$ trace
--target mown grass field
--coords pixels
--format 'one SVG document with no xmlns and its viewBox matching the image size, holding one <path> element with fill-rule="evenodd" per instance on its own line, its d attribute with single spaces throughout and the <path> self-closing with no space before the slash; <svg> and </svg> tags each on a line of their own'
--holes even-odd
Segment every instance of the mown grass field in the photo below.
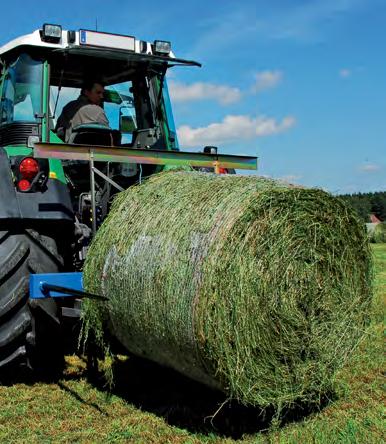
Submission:
<svg viewBox="0 0 386 444">
<path fill-rule="evenodd" d="M 386 244 L 373 245 L 375 261 L 375 287 L 372 322 L 363 342 L 348 364 L 337 377 L 337 394 L 319 411 L 304 411 L 290 412 L 281 424 L 276 423 L 268 417 L 262 417 L 259 411 L 226 405 L 212 418 L 221 402 L 219 395 L 187 380 L 174 372 L 132 358 L 120 360 L 116 366 L 116 385 L 110 394 L 99 378 L 92 383 L 88 380 L 85 362 L 76 357 L 68 357 L 66 371 L 61 379 L 50 383 L 34 382 L 0 387 L 0 443 L 112 443 L 118 442 L 153 443 L 230 443 L 234 442 L 255 443 L 381 443 L 385 434 L 383 423 L 384 395 L 382 373 L 384 367 L 382 335 L 386 293 Z"/>
</svg>

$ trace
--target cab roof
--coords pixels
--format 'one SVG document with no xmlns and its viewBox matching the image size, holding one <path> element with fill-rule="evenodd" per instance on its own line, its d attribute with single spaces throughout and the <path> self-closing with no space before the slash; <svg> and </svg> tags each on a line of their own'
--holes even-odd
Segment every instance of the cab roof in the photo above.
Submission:
<svg viewBox="0 0 386 444">
<path fill-rule="evenodd" d="M 22 52 L 28 49 L 43 56 L 54 53 L 63 53 L 97 57 L 109 59 L 123 59 L 139 61 L 145 61 L 157 63 L 165 63 L 171 66 L 177 64 L 201 66 L 198 62 L 176 58 L 172 50 L 167 54 L 160 54 L 155 51 L 154 44 L 146 41 L 136 39 L 136 37 L 94 31 L 90 30 L 83 30 L 73 31 L 61 30 L 61 34 L 57 41 L 53 42 L 44 39 L 42 30 L 35 30 L 34 32 L 17 38 L 0 47 L 0 60 L 6 60 L 16 53 Z M 87 42 L 87 36 L 90 36 L 90 42 Z"/>
<path fill-rule="evenodd" d="M 26 52 L 36 58 L 40 58 L 49 61 L 51 68 L 51 83 L 56 84 L 61 84 L 69 86 L 79 86 L 82 82 L 87 73 L 98 73 L 98 77 L 106 84 L 116 83 L 136 72 L 139 66 L 149 69 L 163 70 L 174 65 L 180 65 L 201 66 L 198 62 L 176 58 L 172 50 L 166 54 L 156 52 L 154 43 L 139 40 L 134 37 L 87 30 L 72 31 L 60 30 L 54 42 L 44 38 L 43 30 L 35 30 L 33 33 L 16 38 L 0 48 L 0 62 L 14 59 L 19 54 Z"/>
</svg>

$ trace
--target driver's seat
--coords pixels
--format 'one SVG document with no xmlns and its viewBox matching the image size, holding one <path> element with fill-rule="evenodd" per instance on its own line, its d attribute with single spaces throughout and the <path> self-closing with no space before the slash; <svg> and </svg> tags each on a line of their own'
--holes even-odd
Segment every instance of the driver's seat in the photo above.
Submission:
<svg viewBox="0 0 386 444">
<path fill-rule="evenodd" d="M 73 128 L 68 143 L 73 144 L 95 145 L 98 146 L 120 146 L 121 142 L 121 135 L 120 131 L 112 129 L 103 125 L 97 124 L 82 124 Z"/>
</svg>

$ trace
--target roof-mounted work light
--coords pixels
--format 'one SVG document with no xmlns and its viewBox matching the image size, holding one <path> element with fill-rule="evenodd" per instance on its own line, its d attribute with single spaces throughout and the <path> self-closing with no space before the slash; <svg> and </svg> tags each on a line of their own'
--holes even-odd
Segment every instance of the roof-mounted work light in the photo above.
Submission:
<svg viewBox="0 0 386 444">
<path fill-rule="evenodd" d="M 50 24 L 44 24 L 42 30 L 41 37 L 43 41 L 47 42 L 56 43 L 60 42 L 62 34 L 62 28 L 60 25 Z"/>
<path fill-rule="evenodd" d="M 167 41 L 155 40 L 154 43 L 154 52 L 158 54 L 167 55 L 171 52 L 171 42 Z"/>
</svg>

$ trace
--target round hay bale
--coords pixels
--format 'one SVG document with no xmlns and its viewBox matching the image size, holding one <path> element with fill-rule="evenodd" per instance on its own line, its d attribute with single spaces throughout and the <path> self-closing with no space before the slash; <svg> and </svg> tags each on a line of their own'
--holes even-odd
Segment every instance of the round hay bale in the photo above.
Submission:
<svg viewBox="0 0 386 444">
<path fill-rule="evenodd" d="M 93 240 L 85 265 L 84 282 L 88 291 L 105 295 L 110 299 L 106 304 L 87 301 L 84 314 L 86 335 L 90 327 L 100 339 L 107 327 L 129 351 L 175 369 L 192 378 L 222 391 L 246 405 L 281 408 L 297 402 L 319 402 L 322 395 L 331 389 L 334 376 L 360 339 L 367 319 L 371 294 L 371 259 L 364 226 L 342 201 L 320 190 L 300 188 L 261 178 L 234 175 L 222 176 L 193 172 L 170 172 L 151 177 L 144 183 L 121 193 L 116 197 L 111 212 Z"/>
</svg>

